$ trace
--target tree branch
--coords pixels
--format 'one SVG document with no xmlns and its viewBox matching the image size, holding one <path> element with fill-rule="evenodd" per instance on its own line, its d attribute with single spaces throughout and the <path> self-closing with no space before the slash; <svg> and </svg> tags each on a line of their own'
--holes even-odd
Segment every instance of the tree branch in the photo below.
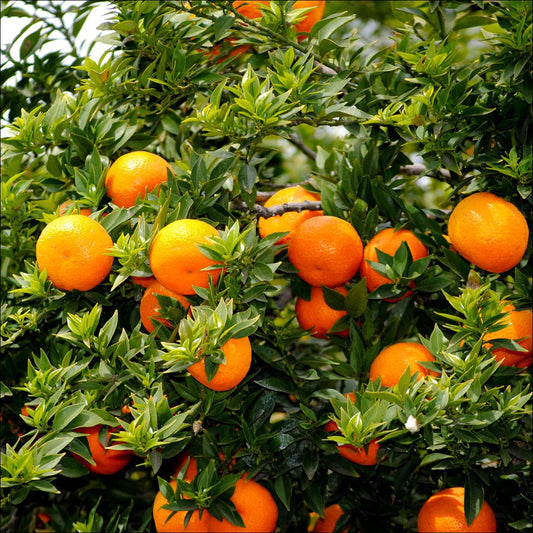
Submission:
<svg viewBox="0 0 533 533">
<path fill-rule="evenodd" d="M 291 143 L 300 149 L 304 154 L 308 156 L 311 160 L 316 161 L 317 156 L 316 152 L 312 150 L 309 146 L 306 145 L 300 137 L 296 134 L 290 132 L 288 139 Z"/>
<path fill-rule="evenodd" d="M 255 204 L 250 211 L 249 207 L 243 202 L 234 203 L 233 208 L 237 210 L 253 212 L 257 217 L 268 218 L 281 215 L 288 212 L 301 212 L 305 210 L 317 211 L 322 209 L 322 203 L 319 201 L 306 201 L 300 202 L 291 202 L 277 205 L 270 207 L 266 207 L 260 204 Z"/>
</svg>

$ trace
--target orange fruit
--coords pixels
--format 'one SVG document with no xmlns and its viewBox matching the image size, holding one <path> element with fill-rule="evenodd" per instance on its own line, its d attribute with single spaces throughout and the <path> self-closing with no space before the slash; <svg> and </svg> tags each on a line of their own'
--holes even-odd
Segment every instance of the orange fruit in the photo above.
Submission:
<svg viewBox="0 0 533 533">
<path fill-rule="evenodd" d="M 118 428 L 110 428 L 105 425 L 105 436 L 106 448 L 102 443 L 99 436 L 102 425 L 96 425 L 91 427 L 77 428 L 75 431 L 86 435 L 88 441 L 90 452 L 95 464 L 91 464 L 80 456 L 74 453 L 72 455 L 75 459 L 83 465 L 90 471 L 97 474 L 110 475 L 115 474 L 126 466 L 134 456 L 133 452 L 128 450 L 115 450 L 112 446 L 108 447 L 110 439 L 112 433 L 118 431 Z"/>
<path fill-rule="evenodd" d="M 293 211 L 267 218 L 259 218 L 258 225 L 259 233 L 263 238 L 273 233 L 280 232 L 291 232 L 277 241 L 277 244 L 285 244 L 289 242 L 293 231 L 298 224 L 310 218 L 323 215 L 323 211 L 316 211 L 304 210 L 300 212 Z M 300 186 L 294 186 L 280 190 L 273 194 L 264 204 L 265 207 L 271 207 L 281 205 L 287 203 L 310 201 L 320 201 L 320 195 L 310 192 Z"/>
<path fill-rule="evenodd" d="M 211 390 L 220 391 L 225 391 L 234 387 L 242 381 L 246 376 L 251 366 L 252 354 L 251 345 L 248 337 L 233 338 L 226 342 L 221 348 L 224 354 L 226 362 L 219 365 L 215 375 L 211 381 L 207 381 L 207 376 L 205 370 L 205 363 L 203 359 L 187 368 L 188 372 L 198 381 Z"/>
<path fill-rule="evenodd" d="M 169 502 L 160 491 L 156 495 L 154 500 L 152 513 L 156 531 L 159 533 L 178 533 L 182 532 L 201 533 L 208 532 L 210 516 L 208 512 L 204 510 L 201 517 L 198 510 L 194 510 L 186 527 L 185 520 L 188 511 L 184 510 L 175 512 L 171 517 L 172 511 L 162 507 Z M 169 483 L 175 490 L 177 485 L 176 480 L 171 480 Z"/>
<path fill-rule="evenodd" d="M 328 332 L 339 319 L 347 314 L 347 311 L 336 310 L 327 305 L 321 287 L 311 287 L 311 297 L 309 301 L 302 298 L 297 298 L 295 306 L 296 317 L 302 329 L 307 330 L 313 328 L 311 332 L 312 335 L 319 338 L 327 338 Z M 341 286 L 332 289 L 345 296 L 349 293 L 346 288 Z M 349 333 L 349 329 L 334 333 L 346 337 Z"/>
<path fill-rule="evenodd" d="M 60 217 L 61 216 L 65 216 L 69 210 L 69 209 L 73 202 L 70 200 L 66 200 L 66 201 L 59 205 L 58 212 Z M 85 216 L 90 216 L 91 212 L 91 208 L 75 208 L 77 209 L 73 212 Z"/>
<path fill-rule="evenodd" d="M 132 282 L 145 288 L 146 288 L 155 280 L 155 276 L 131 276 L 130 278 Z"/>
<path fill-rule="evenodd" d="M 344 512 L 339 504 L 332 504 L 324 509 L 324 517 L 319 517 L 314 526 L 310 531 L 314 533 L 333 533 L 338 520 L 344 513 Z"/>
<path fill-rule="evenodd" d="M 411 231 L 404 229 L 395 230 L 394 228 L 388 228 L 378 232 L 369 242 L 364 248 L 363 257 L 360 268 L 360 272 L 361 278 L 365 278 L 368 291 L 371 292 L 383 285 L 393 283 L 390 279 L 375 271 L 366 261 L 379 262 L 376 249 L 393 256 L 403 242 L 405 241 L 412 255 L 413 261 L 420 259 L 428 255 L 428 249 L 421 242 Z M 409 291 L 401 298 L 405 298 L 410 293 Z M 388 301 L 398 301 L 396 300 L 384 299 Z"/>
<path fill-rule="evenodd" d="M 190 303 L 181 295 L 169 290 L 158 281 L 154 279 L 146 289 L 140 303 L 140 314 L 142 323 L 146 330 L 150 333 L 155 329 L 155 327 L 151 320 L 153 318 L 166 325 L 171 327 L 171 323 L 167 320 L 159 318 L 159 303 L 156 296 L 157 294 L 174 298 L 186 309 L 190 307 Z"/>
<path fill-rule="evenodd" d="M 293 6 L 293 9 L 314 8 L 306 14 L 302 20 L 296 24 L 296 29 L 299 34 L 309 33 L 314 24 L 322 18 L 325 6 L 325 0 L 314 0 L 312 1 L 296 1 Z M 233 2 L 233 7 L 241 14 L 249 19 L 262 18 L 262 13 L 258 6 L 262 4 L 265 5 L 270 5 L 270 0 L 240 0 Z M 308 37 L 306 35 L 298 35 L 298 40 L 300 41 Z"/>
<path fill-rule="evenodd" d="M 511 203 L 489 192 L 479 192 L 466 197 L 457 204 L 451 213 L 448 223 L 448 234 L 451 242 L 459 254 L 472 264 L 489 272 L 498 273 L 508 271 L 519 263 L 527 249 L 529 230 L 526 219 L 518 209 Z"/>
<path fill-rule="evenodd" d="M 113 264 L 113 257 L 106 254 L 113 245 L 113 241 L 102 225 L 92 218 L 82 215 L 67 215 L 55 219 L 45 226 L 36 243 L 36 257 L 40 271 L 46 269 L 48 278 L 56 288 L 69 291 L 74 289 L 85 291 L 92 289 L 104 280 L 110 272 Z"/>
<path fill-rule="evenodd" d="M 485 340 L 498 339 L 510 339 L 515 341 L 528 351 L 524 352 L 502 348 L 493 349 L 492 353 L 496 359 L 506 366 L 527 367 L 533 363 L 532 347 L 533 321 L 533 315 L 531 310 L 516 311 L 512 304 L 507 304 L 504 308 L 504 312 L 509 312 L 509 316 L 502 321 L 507 326 L 498 331 L 485 335 Z M 484 346 L 490 348 L 492 344 L 488 343 Z"/>
<path fill-rule="evenodd" d="M 488 503 L 484 501 L 478 514 L 470 526 L 467 525 L 464 507 L 464 495 L 465 491 L 463 487 L 452 487 L 440 491 L 431 496 L 423 505 L 418 514 L 418 533 L 431 533 L 475 532 L 492 533 L 497 532 L 497 525 L 494 513 Z"/>
<path fill-rule="evenodd" d="M 235 490 L 230 499 L 234 504 L 244 523 L 244 528 L 235 526 L 225 519 L 219 520 L 211 516 L 209 522 L 207 531 L 214 532 L 258 532 L 267 533 L 275 531 L 278 517 L 278 509 L 275 500 L 267 489 L 260 484 L 251 479 L 241 478 L 236 483 Z"/>
<path fill-rule="evenodd" d="M 167 171 L 171 169 L 169 163 L 158 155 L 144 151 L 133 151 L 119 157 L 108 169 L 105 179 L 105 185 L 107 194 L 115 205 L 119 207 L 128 208 L 134 205 L 138 196 L 145 197 L 146 191 L 151 192 L 157 189 L 160 184 L 167 181 Z"/>
<path fill-rule="evenodd" d="M 376 439 L 372 439 L 369 443 L 367 447 L 356 448 L 355 446 L 348 444 L 339 444 L 338 449 L 341 456 L 354 463 L 366 466 L 371 466 L 377 464 L 377 454 L 379 449 L 379 445 Z M 325 431 L 330 432 L 338 432 L 338 426 L 336 422 L 331 419 L 325 426 Z M 353 403 L 356 400 L 353 392 L 345 394 L 345 397 L 351 399 Z"/>
<path fill-rule="evenodd" d="M 296 227 L 289 242 L 288 253 L 289 261 L 299 270 L 298 275 L 311 286 L 318 287 L 322 285 L 329 287 L 339 287 L 351 279 L 359 269 L 363 253 L 363 246 L 358 233 L 348 221 L 332 216 L 319 216 L 305 220 Z"/>
<path fill-rule="evenodd" d="M 219 235 L 216 229 L 207 223 L 199 220 L 187 219 L 179 219 L 162 228 L 156 235 L 152 243 L 149 256 L 150 265 L 155 278 L 171 291 L 184 295 L 194 294 L 194 286 L 207 288 L 210 276 L 215 284 L 221 272 L 220 269 L 205 271 L 204 269 L 216 263 L 204 255 L 196 245 L 208 243 L 208 237 Z"/>
<path fill-rule="evenodd" d="M 417 363 L 420 362 L 431 362 L 435 360 L 433 356 L 422 344 L 415 342 L 400 342 L 387 347 L 380 352 L 371 364 L 369 376 L 370 380 L 374 381 L 381 376 L 381 384 L 385 387 L 392 387 L 397 384 L 408 367 L 411 375 L 418 371 L 418 379 L 422 379 L 424 376 L 431 375 L 435 377 L 436 373 Z"/>
</svg>

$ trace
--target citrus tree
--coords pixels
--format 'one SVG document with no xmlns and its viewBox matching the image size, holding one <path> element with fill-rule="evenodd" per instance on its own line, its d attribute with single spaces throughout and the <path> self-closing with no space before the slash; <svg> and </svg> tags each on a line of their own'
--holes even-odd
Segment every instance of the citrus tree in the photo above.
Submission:
<svg viewBox="0 0 533 533">
<path fill-rule="evenodd" d="M 2 531 L 449 531 L 457 521 L 473 531 L 532 531 L 531 454 L 531 213 L 532 15 L 530 3 L 518 1 L 341 2 L 115 1 L 98 38 L 110 47 L 99 61 L 79 54 L 78 41 L 94 3 L 39 3 L 49 16 L 36 15 L 23 2 L 2 2 L 2 25 L 22 16 L 30 17 L 23 38 L 3 49 L 2 134 L 2 409 Z M 40 52 L 61 34 L 69 51 Z"/>
</svg>

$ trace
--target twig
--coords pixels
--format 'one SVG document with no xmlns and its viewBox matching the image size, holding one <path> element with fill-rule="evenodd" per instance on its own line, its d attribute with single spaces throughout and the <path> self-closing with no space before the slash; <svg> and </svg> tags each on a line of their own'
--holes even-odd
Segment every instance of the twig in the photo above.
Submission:
<svg viewBox="0 0 533 533">
<path fill-rule="evenodd" d="M 281 215 L 288 212 L 300 212 L 305 210 L 316 211 L 322 209 L 322 203 L 319 201 L 306 201 L 300 202 L 291 202 L 268 207 L 256 203 L 251 210 L 248 207 L 244 202 L 235 203 L 232 207 L 237 210 L 248 211 L 253 212 L 257 217 L 268 218 Z"/>
<path fill-rule="evenodd" d="M 288 137 L 288 140 L 297 147 L 312 160 L 316 161 L 317 156 L 316 152 L 312 150 L 309 146 L 306 145 L 300 137 L 296 134 L 290 133 Z"/>
<path fill-rule="evenodd" d="M 414 164 L 410 165 L 400 166 L 400 173 L 407 175 L 419 175 L 425 173 L 427 169 L 424 165 L 420 164 Z M 450 178 L 450 174 L 448 170 L 442 168 L 438 170 L 443 177 Z"/>
</svg>

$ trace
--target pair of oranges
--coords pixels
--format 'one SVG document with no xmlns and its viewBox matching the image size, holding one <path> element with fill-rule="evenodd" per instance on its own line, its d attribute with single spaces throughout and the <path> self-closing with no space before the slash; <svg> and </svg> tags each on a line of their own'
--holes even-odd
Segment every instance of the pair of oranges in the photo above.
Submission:
<svg viewBox="0 0 533 533">
<path fill-rule="evenodd" d="M 185 524 L 187 511 L 178 511 L 173 514 L 170 510 L 163 507 L 169 503 L 160 490 L 156 495 L 153 505 L 153 517 L 156 531 L 160 533 L 193 532 L 237 532 L 241 531 L 260 532 L 273 532 L 276 528 L 278 517 L 278 510 L 276 502 L 268 490 L 255 480 L 249 479 L 245 473 L 236 483 L 231 499 L 244 524 L 244 527 L 235 526 L 225 519 L 219 520 L 212 516 L 206 508 L 200 515 L 199 509 L 193 511 L 187 524 Z M 184 473 L 183 480 L 190 482 L 199 473 L 196 458 L 186 455 L 182 459 L 177 466 L 175 476 L 179 473 L 185 465 L 188 458 L 189 462 Z M 176 480 L 171 480 L 170 484 L 175 490 L 177 485 Z"/>
</svg>

